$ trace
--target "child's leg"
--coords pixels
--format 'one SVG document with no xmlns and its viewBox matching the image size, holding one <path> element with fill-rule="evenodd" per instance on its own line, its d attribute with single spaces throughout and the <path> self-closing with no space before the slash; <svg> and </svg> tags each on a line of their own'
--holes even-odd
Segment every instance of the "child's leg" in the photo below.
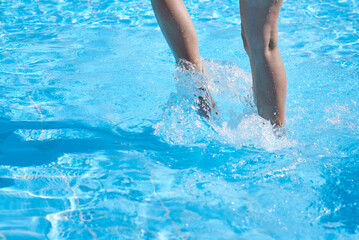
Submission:
<svg viewBox="0 0 359 240">
<path fill-rule="evenodd" d="M 177 62 L 183 64 L 181 67 L 188 69 L 189 66 L 185 66 L 186 62 L 180 62 L 181 58 L 195 65 L 199 70 L 203 72 L 203 67 L 199 53 L 197 35 L 193 23 L 185 6 L 182 0 L 151 0 L 156 17 L 161 29 L 168 43 L 172 50 Z M 199 96 L 198 99 L 199 110 L 198 112 L 201 116 L 208 117 L 210 116 L 211 107 L 213 108 L 216 106 L 208 90 L 203 88 L 203 96 Z"/>
<path fill-rule="evenodd" d="M 287 83 L 285 69 L 278 48 L 278 19 L 281 6 L 283 0 L 240 0 L 240 8 L 242 23 L 242 36 L 245 49 L 249 56 L 252 72 L 254 96 L 259 115 L 269 120 L 277 125 L 282 126 L 285 120 L 285 110 L 287 90 Z"/>
<path fill-rule="evenodd" d="M 151 0 L 152 4 L 157 20 L 164 35 L 166 39 L 172 50 L 177 62 L 181 59 L 186 60 L 194 64 L 203 72 L 203 68 L 199 53 L 197 35 L 193 23 L 187 10 L 182 0 Z"/>
</svg>

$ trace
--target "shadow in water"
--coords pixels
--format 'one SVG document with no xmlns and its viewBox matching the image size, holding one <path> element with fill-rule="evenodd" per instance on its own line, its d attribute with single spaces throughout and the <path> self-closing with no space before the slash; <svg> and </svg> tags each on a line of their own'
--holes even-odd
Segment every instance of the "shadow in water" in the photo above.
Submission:
<svg viewBox="0 0 359 240">
<path fill-rule="evenodd" d="M 112 152 L 118 150 L 131 150 L 135 149 L 150 150 L 156 150 L 168 148 L 167 144 L 161 142 L 153 133 L 152 128 L 145 129 L 143 133 L 134 133 L 125 131 L 121 129 L 112 130 L 104 128 L 92 127 L 80 122 L 65 122 L 57 121 L 47 122 L 25 121 L 11 121 L 0 118 L 0 165 L 17 166 L 27 166 L 47 164 L 56 160 L 57 158 L 65 153 L 90 153 L 98 151 L 105 151 Z M 86 131 L 92 133 L 92 137 L 85 139 L 53 139 L 25 141 L 22 137 L 15 133 L 18 129 L 44 130 L 65 129 L 73 129 Z"/>
<path fill-rule="evenodd" d="M 239 151 L 232 147 L 228 146 L 226 151 L 218 155 L 220 148 L 217 142 L 210 143 L 205 147 L 188 147 L 180 145 L 171 145 L 162 141 L 159 136 L 154 135 L 154 131 L 152 127 L 145 128 L 142 132 L 130 132 L 117 127 L 113 129 L 101 126 L 93 127 L 85 123 L 77 121 L 50 121 L 46 122 L 30 121 L 11 121 L 4 119 L 0 119 L 0 165 L 15 166 L 22 166 L 20 167 L 46 164 L 51 163 L 64 154 L 73 153 L 90 153 L 102 151 L 115 156 L 118 150 L 145 152 L 150 155 L 152 161 L 158 161 L 165 165 L 169 165 L 173 168 L 184 168 L 196 166 L 204 169 L 218 166 L 224 162 L 220 159 L 228 159 L 235 155 L 239 158 L 248 154 L 258 154 L 258 152 L 243 148 Z M 52 139 L 25 141 L 22 137 L 15 133 L 18 129 L 44 130 L 67 129 L 73 129 L 91 133 L 91 137 L 86 139 Z"/>
</svg>

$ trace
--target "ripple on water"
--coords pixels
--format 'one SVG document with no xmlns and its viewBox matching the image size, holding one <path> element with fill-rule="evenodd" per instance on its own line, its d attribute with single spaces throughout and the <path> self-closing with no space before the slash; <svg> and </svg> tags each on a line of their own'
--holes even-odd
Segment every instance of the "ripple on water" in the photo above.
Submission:
<svg viewBox="0 0 359 240">
<path fill-rule="evenodd" d="M 250 69 L 244 50 L 240 48 L 240 21 L 238 1 L 186 1 L 195 24 L 200 41 L 201 55 L 216 59 L 228 59 L 232 62 L 205 60 L 209 88 L 218 104 L 219 116 L 208 121 L 197 115 L 193 97 L 195 81 L 204 81 L 199 75 L 175 73 L 176 93 L 171 74 L 173 69 L 172 55 L 161 34 L 148 1 L 75 1 L 2 1 L 0 8 L 0 85 L 1 141 L 0 148 L 0 237 L 32 239 L 118 238 L 129 239 L 225 238 L 262 239 L 358 239 L 358 233 L 358 115 L 358 30 L 358 3 L 354 1 L 315 0 L 303 1 L 284 1 L 279 24 L 280 47 L 288 72 L 288 116 L 286 136 L 276 137 L 269 123 L 258 118 L 252 101 L 250 77 L 232 61 L 239 61 L 238 66 Z"/>
</svg>

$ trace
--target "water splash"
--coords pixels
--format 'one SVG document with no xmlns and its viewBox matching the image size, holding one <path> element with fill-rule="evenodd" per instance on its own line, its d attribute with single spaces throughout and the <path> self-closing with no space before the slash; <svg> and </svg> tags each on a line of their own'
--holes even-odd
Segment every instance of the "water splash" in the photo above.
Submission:
<svg viewBox="0 0 359 240">
<path fill-rule="evenodd" d="M 214 61 L 204 60 L 205 72 L 204 77 L 199 71 L 186 71 L 178 69 L 174 74 L 177 92 L 172 94 L 165 108 L 161 121 L 154 126 L 155 131 L 155 135 L 159 136 L 166 142 L 170 144 L 202 147 L 206 146 L 213 141 L 231 145 L 237 148 L 248 147 L 263 148 L 269 151 L 280 149 L 293 146 L 296 143 L 285 136 L 278 137 L 278 135 L 283 135 L 284 129 L 280 133 L 273 131 L 273 127 L 269 121 L 263 119 L 257 115 L 252 92 L 251 79 L 250 75 L 235 64 L 231 63 L 219 63 Z M 208 88 L 217 105 L 216 111 L 212 111 L 212 116 L 208 119 L 202 118 L 196 113 L 198 109 L 196 102 L 196 97 L 198 93 L 198 89 L 203 87 Z M 213 114 L 218 111 L 218 115 Z"/>
</svg>

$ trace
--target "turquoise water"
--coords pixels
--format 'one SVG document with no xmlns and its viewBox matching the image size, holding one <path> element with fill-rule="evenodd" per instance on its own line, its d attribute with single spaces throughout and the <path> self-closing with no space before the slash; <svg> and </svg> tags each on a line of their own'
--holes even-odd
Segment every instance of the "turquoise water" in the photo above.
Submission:
<svg viewBox="0 0 359 240">
<path fill-rule="evenodd" d="M 284 1 L 279 23 L 280 50 L 286 66 L 288 81 L 287 123 L 279 138 L 274 134 L 270 125 L 257 116 L 252 101 L 249 62 L 241 44 L 238 1 L 229 0 L 202 1 L 186 0 L 198 34 L 201 54 L 204 59 L 210 89 L 219 109 L 219 115 L 209 122 L 197 116 L 191 97 L 193 84 L 200 76 L 181 73 L 175 69 L 172 55 L 159 29 L 148 1 L 107 0 L 99 1 L 35 1 L 0 1 L 0 239 L 262 239 L 359 239 L 359 233 L 359 104 L 359 2 L 355 0 Z"/>
</svg>

